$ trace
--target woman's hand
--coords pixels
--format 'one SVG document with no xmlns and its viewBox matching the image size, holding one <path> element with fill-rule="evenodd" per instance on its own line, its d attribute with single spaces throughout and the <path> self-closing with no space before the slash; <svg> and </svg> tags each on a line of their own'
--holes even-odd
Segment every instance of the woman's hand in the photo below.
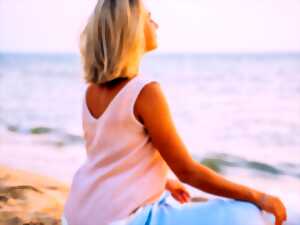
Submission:
<svg viewBox="0 0 300 225">
<path fill-rule="evenodd" d="M 180 181 L 173 179 L 168 179 L 166 185 L 166 189 L 170 191 L 173 197 L 178 201 L 183 204 L 183 203 L 191 201 L 190 200 L 190 195 L 186 188 L 184 186 Z"/>
<path fill-rule="evenodd" d="M 261 195 L 257 203 L 256 203 L 261 209 L 273 214 L 275 217 L 275 225 L 282 225 L 283 221 L 287 220 L 287 217 L 286 210 L 283 204 L 279 198 L 278 197 L 266 194 L 261 194 Z"/>
</svg>

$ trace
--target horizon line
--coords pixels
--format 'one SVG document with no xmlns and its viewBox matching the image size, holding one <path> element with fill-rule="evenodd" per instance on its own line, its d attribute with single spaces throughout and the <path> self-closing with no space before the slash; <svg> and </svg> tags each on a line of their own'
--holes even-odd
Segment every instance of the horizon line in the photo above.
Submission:
<svg viewBox="0 0 300 225">
<path fill-rule="evenodd" d="M 169 51 L 171 52 L 163 51 L 154 51 L 146 53 L 148 55 L 299 55 L 300 51 L 296 50 L 297 51 L 253 51 L 249 52 L 245 51 L 241 52 L 233 51 L 224 52 L 226 51 L 214 52 L 206 52 L 180 51 Z M 1 51 L 0 49 L 0 55 L 10 55 L 8 54 L 15 55 L 65 55 L 80 56 L 80 52 L 66 51 L 65 52 L 59 51 Z"/>
</svg>

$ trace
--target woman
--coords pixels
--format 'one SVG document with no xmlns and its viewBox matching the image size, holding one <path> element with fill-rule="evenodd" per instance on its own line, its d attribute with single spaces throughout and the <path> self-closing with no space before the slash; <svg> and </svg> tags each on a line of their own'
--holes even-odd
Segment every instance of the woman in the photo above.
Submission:
<svg viewBox="0 0 300 225">
<path fill-rule="evenodd" d="M 140 61 L 143 54 L 157 48 L 156 33 L 158 26 L 151 18 L 150 14 L 141 0 L 99 0 L 81 36 L 81 52 L 84 68 L 85 80 L 88 85 L 84 94 L 83 101 L 82 121 L 87 157 L 85 162 L 74 175 L 69 195 L 64 208 L 63 223 L 70 225 L 143 224 L 155 224 L 170 225 L 174 224 L 199 225 L 260 225 L 265 224 L 260 210 L 264 210 L 273 214 L 276 218 L 276 225 L 281 225 L 286 218 L 286 211 L 281 201 L 276 197 L 227 180 L 210 169 L 194 161 L 180 138 L 173 123 L 167 101 L 158 82 L 149 80 L 138 73 Z M 189 193 L 184 187 L 183 182 L 205 192 L 232 199 L 223 199 L 219 198 L 203 202 L 191 202 Z M 180 180 L 168 179 L 169 168 Z M 179 201 L 178 205 L 170 203 L 170 196 Z"/>
</svg>

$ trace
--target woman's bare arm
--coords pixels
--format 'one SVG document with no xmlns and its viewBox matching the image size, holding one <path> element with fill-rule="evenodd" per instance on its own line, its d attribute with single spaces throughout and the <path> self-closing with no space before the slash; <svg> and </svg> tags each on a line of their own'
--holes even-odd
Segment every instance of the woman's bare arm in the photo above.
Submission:
<svg viewBox="0 0 300 225">
<path fill-rule="evenodd" d="M 206 192 L 220 196 L 241 200 L 249 201 L 262 207 L 261 200 L 265 194 L 264 193 L 246 186 L 232 182 L 205 166 L 199 163 L 193 159 L 180 137 L 173 122 L 168 103 L 159 83 L 154 81 L 145 85 L 137 98 L 136 107 L 137 113 L 141 118 L 155 148 L 157 148 L 163 158 L 170 168 L 181 181 Z M 282 212 L 282 219 L 284 216 L 284 212 Z"/>
<path fill-rule="evenodd" d="M 193 159 L 178 134 L 171 115 L 168 104 L 160 87 L 160 84 L 155 81 L 145 85 L 137 99 L 136 106 L 138 114 L 142 119 L 153 144 L 158 150 L 170 168 L 181 181 L 206 192 L 225 197 L 250 201 L 256 201 L 259 197 L 260 193 L 249 188 L 229 181 L 207 167 L 200 164 Z"/>
</svg>

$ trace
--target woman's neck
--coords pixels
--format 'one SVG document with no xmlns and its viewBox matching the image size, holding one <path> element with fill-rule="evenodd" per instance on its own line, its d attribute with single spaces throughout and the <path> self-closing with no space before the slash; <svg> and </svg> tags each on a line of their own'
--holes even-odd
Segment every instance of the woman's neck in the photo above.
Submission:
<svg viewBox="0 0 300 225">
<path fill-rule="evenodd" d="M 139 71 L 139 62 L 136 62 L 132 61 L 126 65 L 120 72 L 120 75 L 116 78 L 112 80 L 105 83 L 105 86 L 109 88 L 113 87 L 127 81 L 128 79 L 132 79 L 134 77 L 138 75 Z M 102 86 L 101 84 L 100 86 Z"/>
</svg>

